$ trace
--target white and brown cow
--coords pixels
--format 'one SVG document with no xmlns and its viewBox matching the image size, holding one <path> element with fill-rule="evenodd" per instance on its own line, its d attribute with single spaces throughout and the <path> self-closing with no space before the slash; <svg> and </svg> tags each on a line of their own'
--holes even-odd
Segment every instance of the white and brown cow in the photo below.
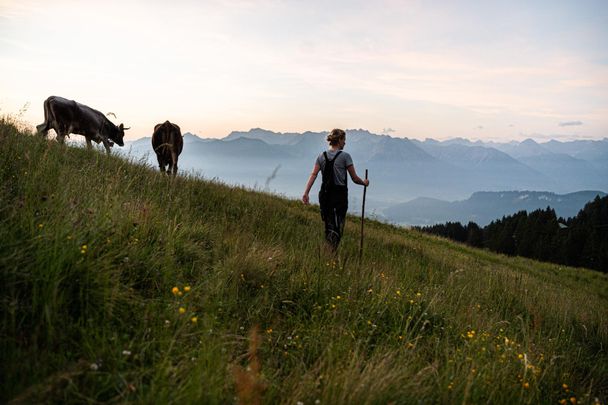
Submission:
<svg viewBox="0 0 608 405">
<path fill-rule="evenodd" d="M 110 121 L 103 113 L 75 101 L 56 96 L 49 96 L 44 103 L 44 110 L 45 122 L 37 126 L 37 132 L 45 137 L 50 129 L 54 129 L 57 135 L 57 139 L 61 144 L 69 134 L 77 134 L 85 136 L 88 148 L 91 148 L 91 141 L 103 144 L 108 154 L 110 153 L 110 148 L 115 143 L 120 146 L 124 146 L 123 137 L 126 129 L 121 123 L 118 127 Z"/>
</svg>

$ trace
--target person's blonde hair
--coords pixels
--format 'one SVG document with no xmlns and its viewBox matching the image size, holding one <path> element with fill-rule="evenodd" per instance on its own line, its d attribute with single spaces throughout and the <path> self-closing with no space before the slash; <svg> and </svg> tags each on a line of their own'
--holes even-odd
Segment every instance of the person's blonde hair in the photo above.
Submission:
<svg viewBox="0 0 608 405">
<path fill-rule="evenodd" d="M 345 139 L 346 135 L 344 130 L 335 128 L 327 136 L 327 140 L 333 147 L 333 145 L 337 145 L 341 139 Z"/>
</svg>

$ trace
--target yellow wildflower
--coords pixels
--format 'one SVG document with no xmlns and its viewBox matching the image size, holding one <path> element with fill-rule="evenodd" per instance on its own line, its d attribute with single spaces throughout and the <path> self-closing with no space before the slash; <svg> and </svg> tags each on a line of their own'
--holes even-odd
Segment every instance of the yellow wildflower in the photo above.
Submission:
<svg viewBox="0 0 608 405">
<path fill-rule="evenodd" d="M 179 292 L 179 288 L 176 286 L 171 289 L 173 290 L 171 290 L 174 295 L 175 295 Z"/>
<path fill-rule="evenodd" d="M 271 334 L 273 331 L 273 329 L 272 328 L 268 328 L 266 331 L 267 334 Z"/>
<path fill-rule="evenodd" d="M 182 307 L 180 307 L 178 311 L 180 314 L 184 314 L 186 311 L 186 309 Z"/>
<path fill-rule="evenodd" d="M 576 404 L 577 402 L 576 397 L 570 397 L 569 399 L 572 404 Z"/>
<path fill-rule="evenodd" d="M 528 382 L 524 382 L 523 384 L 523 388 L 527 389 L 529 388 L 529 384 Z"/>
<path fill-rule="evenodd" d="M 197 323 L 198 320 L 199 319 L 195 316 L 191 318 L 191 322 L 193 323 Z"/>
<path fill-rule="evenodd" d="M 189 286 L 185 286 L 184 289 L 185 292 L 189 292 L 191 289 L 191 287 Z"/>
</svg>

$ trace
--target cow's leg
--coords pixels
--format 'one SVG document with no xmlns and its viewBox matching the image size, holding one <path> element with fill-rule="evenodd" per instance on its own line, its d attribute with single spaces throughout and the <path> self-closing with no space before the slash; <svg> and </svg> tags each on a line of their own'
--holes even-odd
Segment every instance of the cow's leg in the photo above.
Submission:
<svg viewBox="0 0 608 405">
<path fill-rule="evenodd" d="M 157 158 L 159 166 L 160 172 L 163 173 L 165 172 L 165 164 L 164 160 L 161 156 L 157 154 Z"/>
<path fill-rule="evenodd" d="M 57 141 L 61 144 L 64 144 L 65 142 L 65 138 L 67 134 L 67 133 L 64 132 L 60 130 L 55 132 L 57 132 L 57 138 L 56 136 Z"/>
<path fill-rule="evenodd" d="M 85 136 L 87 147 L 87 149 L 91 149 L 92 147 L 91 137 L 89 136 Z"/>
<path fill-rule="evenodd" d="M 102 141 L 108 155 L 110 154 L 110 150 L 111 144 L 108 140 L 104 139 Z"/>
<path fill-rule="evenodd" d="M 50 107 L 48 99 L 43 103 L 44 117 L 44 122 L 41 124 L 36 126 L 37 132 L 40 135 L 47 137 L 48 133 L 49 128 L 50 130 L 51 123 L 50 121 L 52 113 L 50 109 Z"/>
<path fill-rule="evenodd" d="M 178 157 L 176 152 L 172 151 L 171 155 L 172 159 L 172 165 L 171 163 L 172 168 L 172 172 L 174 176 L 176 175 L 177 171 L 177 161 Z"/>
<path fill-rule="evenodd" d="M 47 137 L 48 135 L 48 124 L 45 120 L 45 122 L 41 124 L 36 126 L 37 134 L 42 136 Z"/>
</svg>

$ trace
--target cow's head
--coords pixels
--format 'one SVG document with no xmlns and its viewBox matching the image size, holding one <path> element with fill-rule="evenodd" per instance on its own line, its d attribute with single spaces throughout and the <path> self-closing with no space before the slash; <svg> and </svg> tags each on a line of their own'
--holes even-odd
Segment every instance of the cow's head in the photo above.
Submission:
<svg viewBox="0 0 608 405">
<path fill-rule="evenodd" d="M 118 130 L 112 139 L 115 143 L 122 147 L 124 144 L 123 138 L 124 136 L 124 131 L 125 131 L 131 128 L 127 127 L 126 129 L 122 123 L 117 127 Z"/>
</svg>

